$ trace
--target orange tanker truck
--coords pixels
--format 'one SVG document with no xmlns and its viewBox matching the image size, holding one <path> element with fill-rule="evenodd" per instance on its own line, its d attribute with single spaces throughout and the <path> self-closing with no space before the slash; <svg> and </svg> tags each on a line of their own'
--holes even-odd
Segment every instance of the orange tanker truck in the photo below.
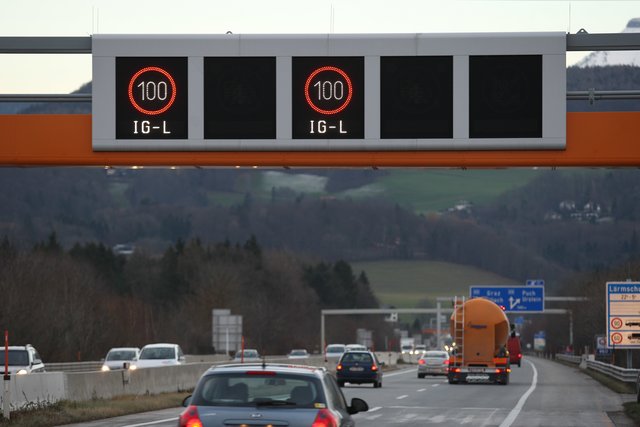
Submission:
<svg viewBox="0 0 640 427">
<path fill-rule="evenodd" d="M 497 383 L 506 385 L 509 381 L 510 368 L 508 351 L 505 347 L 510 329 L 509 321 L 503 309 L 492 301 L 484 298 L 475 298 L 467 300 L 456 299 L 455 308 L 450 320 L 450 331 L 453 341 L 448 370 L 448 380 L 450 384 L 469 382 L 484 382 Z"/>
</svg>

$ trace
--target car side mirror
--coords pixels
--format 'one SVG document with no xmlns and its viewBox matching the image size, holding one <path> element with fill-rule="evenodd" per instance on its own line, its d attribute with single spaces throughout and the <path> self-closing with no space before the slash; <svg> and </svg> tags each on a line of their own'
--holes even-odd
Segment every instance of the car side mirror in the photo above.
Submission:
<svg viewBox="0 0 640 427">
<path fill-rule="evenodd" d="M 351 400 L 351 404 L 347 409 L 348 413 L 352 415 L 360 412 L 364 412 L 368 411 L 369 408 L 367 402 L 362 399 L 358 398 L 354 398 Z"/>
<path fill-rule="evenodd" d="M 188 396 L 184 398 L 182 402 L 182 406 L 185 407 L 189 406 L 190 403 L 192 399 L 192 395 L 188 395 Z"/>
</svg>

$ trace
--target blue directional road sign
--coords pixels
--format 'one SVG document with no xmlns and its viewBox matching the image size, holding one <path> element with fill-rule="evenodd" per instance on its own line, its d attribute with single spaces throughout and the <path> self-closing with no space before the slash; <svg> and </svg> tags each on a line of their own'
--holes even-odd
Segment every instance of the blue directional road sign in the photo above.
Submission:
<svg viewBox="0 0 640 427">
<path fill-rule="evenodd" d="M 470 286 L 470 298 L 483 297 L 492 300 L 497 304 L 504 307 L 506 312 L 544 312 L 544 286 Z"/>
</svg>

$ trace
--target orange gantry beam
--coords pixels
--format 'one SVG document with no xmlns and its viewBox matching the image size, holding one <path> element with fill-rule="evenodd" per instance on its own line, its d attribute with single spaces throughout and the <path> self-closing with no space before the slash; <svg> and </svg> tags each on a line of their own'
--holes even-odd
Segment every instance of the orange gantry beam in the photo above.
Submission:
<svg viewBox="0 0 640 427">
<path fill-rule="evenodd" d="M 567 145 L 565 150 L 420 151 L 343 151 L 329 152 L 293 151 L 193 152 L 189 151 L 173 152 L 151 151 L 119 152 L 92 152 L 91 127 L 91 115 L 0 115 L 0 166 L 201 166 L 340 167 L 457 167 L 480 168 L 489 167 L 572 166 L 605 167 L 612 166 L 640 167 L 640 112 L 584 112 L 580 113 L 567 113 Z"/>
</svg>

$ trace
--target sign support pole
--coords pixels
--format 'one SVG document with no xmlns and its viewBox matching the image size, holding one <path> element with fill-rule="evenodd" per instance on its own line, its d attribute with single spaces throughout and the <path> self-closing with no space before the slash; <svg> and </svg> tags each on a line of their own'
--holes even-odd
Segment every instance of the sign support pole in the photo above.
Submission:
<svg viewBox="0 0 640 427">
<path fill-rule="evenodd" d="M 5 346 L 5 367 L 3 379 L 4 386 L 3 393 L 3 417 L 8 420 L 10 419 L 10 376 L 8 372 L 8 359 L 9 355 L 8 350 L 8 330 L 5 330 L 4 336 Z"/>
</svg>

